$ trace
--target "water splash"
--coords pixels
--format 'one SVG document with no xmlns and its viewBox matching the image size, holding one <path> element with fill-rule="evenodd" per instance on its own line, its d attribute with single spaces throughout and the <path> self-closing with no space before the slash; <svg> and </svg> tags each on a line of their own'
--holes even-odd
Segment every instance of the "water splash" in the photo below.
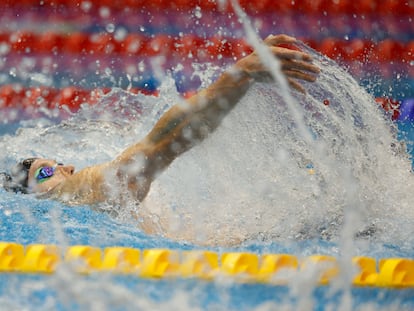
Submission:
<svg viewBox="0 0 414 311">
<path fill-rule="evenodd" d="M 355 211 L 356 232 L 360 235 L 391 242 L 411 240 L 409 230 L 403 236 L 397 224 L 406 222 L 407 230 L 414 219 L 411 210 L 412 201 L 409 195 L 413 185 L 413 176 L 410 172 L 410 163 L 405 152 L 395 148 L 400 144 L 396 141 L 394 125 L 387 121 L 371 96 L 347 73 L 332 62 L 307 48 L 323 71 L 317 83 L 307 85 L 309 94 L 305 97 L 295 94 L 295 100 L 301 104 L 304 125 L 313 135 L 312 142 L 304 139 L 276 85 L 256 85 L 208 140 L 176 161 L 155 183 L 145 204 L 153 213 L 168 214 L 168 220 L 174 219 L 177 237 L 187 230 L 191 231 L 190 236 L 219 240 L 232 235 L 236 240 L 254 236 L 260 233 L 270 239 L 289 239 L 321 237 L 329 239 L 337 239 L 343 223 L 343 209 L 347 207 Z M 309 174 L 309 165 L 313 167 L 315 174 Z M 325 99 L 329 100 L 329 106 L 323 104 Z"/>
<path fill-rule="evenodd" d="M 312 139 L 304 138 L 294 116 L 276 84 L 257 84 L 223 122 L 217 131 L 206 141 L 175 161 L 171 167 L 158 178 L 142 207 L 160 219 L 161 227 L 168 236 L 205 243 L 218 243 L 237 242 L 253 238 L 277 241 L 316 238 L 337 239 L 343 223 L 343 210 L 347 206 L 355 211 L 356 232 L 386 242 L 409 243 L 412 239 L 409 230 L 401 231 L 401 226 L 407 225 L 407 230 L 413 219 L 410 194 L 413 184 L 413 176 L 410 172 L 410 163 L 406 154 L 392 147 L 400 145 L 395 138 L 394 127 L 385 117 L 372 98 L 352 77 L 334 63 L 306 47 L 300 46 L 314 57 L 316 64 L 323 69 L 317 83 L 307 85 L 308 95 L 291 94 L 302 110 L 302 126 L 312 134 Z M 47 123 L 31 124 L 19 130 L 15 136 L 7 135 L 1 137 L 0 143 L 5 151 L 1 157 L 2 166 L 6 167 L 18 159 L 28 156 L 41 156 L 75 164 L 78 168 L 112 159 L 127 146 L 141 139 L 166 109 L 181 100 L 170 77 L 162 83 L 160 97 L 136 95 L 116 89 L 94 106 L 85 106 L 74 116 L 61 124 L 51 126 Z M 200 72 L 201 80 L 208 81 L 206 73 Z M 327 98 L 329 105 L 322 104 Z"/>
</svg>

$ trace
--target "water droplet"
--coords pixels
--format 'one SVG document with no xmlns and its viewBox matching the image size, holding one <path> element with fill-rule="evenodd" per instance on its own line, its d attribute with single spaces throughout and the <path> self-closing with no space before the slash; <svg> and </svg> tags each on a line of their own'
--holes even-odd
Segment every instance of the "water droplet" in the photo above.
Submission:
<svg viewBox="0 0 414 311">
<path fill-rule="evenodd" d="M 142 61 L 141 62 L 140 61 L 138 65 L 138 69 L 140 72 L 144 72 L 145 70 L 145 65 L 143 61 Z"/>
<path fill-rule="evenodd" d="M 102 19 L 103 18 L 108 18 L 110 15 L 110 9 L 107 7 L 104 6 L 99 9 L 99 13 Z"/>
<path fill-rule="evenodd" d="M 91 8 L 92 7 L 92 3 L 88 1 L 83 1 L 81 4 L 81 8 L 84 12 L 88 12 Z"/>
<path fill-rule="evenodd" d="M 201 8 L 198 6 L 197 5 L 194 11 L 194 16 L 199 19 L 203 16 L 202 15 Z"/>
<path fill-rule="evenodd" d="M 106 31 L 109 33 L 113 33 L 115 30 L 115 25 L 111 23 L 109 24 L 107 24 L 106 27 Z"/>
<path fill-rule="evenodd" d="M 9 70 L 9 75 L 13 77 L 16 77 L 17 75 L 16 67 L 15 69 L 14 67 Z"/>
<path fill-rule="evenodd" d="M 125 28 L 120 27 L 122 28 L 117 28 L 114 35 L 114 39 L 119 42 L 125 40 L 126 36 L 127 38 L 128 32 Z"/>
<path fill-rule="evenodd" d="M 0 46 L 0 55 L 4 55 L 9 53 L 10 51 L 10 45 L 6 43 L 1 43 Z"/>
</svg>

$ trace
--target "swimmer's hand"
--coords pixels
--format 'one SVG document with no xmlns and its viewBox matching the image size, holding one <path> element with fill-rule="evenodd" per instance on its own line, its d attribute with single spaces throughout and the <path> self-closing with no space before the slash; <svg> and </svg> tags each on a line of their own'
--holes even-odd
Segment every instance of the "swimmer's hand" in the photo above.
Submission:
<svg viewBox="0 0 414 311">
<path fill-rule="evenodd" d="M 300 92 L 306 93 L 305 88 L 296 80 L 301 80 L 311 82 L 315 82 L 317 74 L 320 72 L 320 68 L 312 64 L 312 58 L 309 54 L 299 51 L 280 46 L 281 45 L 289 45 L 294 44 L 298 41 L 294 38 L 286 35 L 269 35 L 263 42 L 269 47 L 272 54 L 281 61 L 281 72 L 285 75 L 290 86 Z M 241 59 L 235 64 L 235 68 L 248 76 L 258 82 L 273 80 L 272 76 L 267 67 L 262 62 L 257 52 L 254 52 L 249 55 Z"/>
</svg>

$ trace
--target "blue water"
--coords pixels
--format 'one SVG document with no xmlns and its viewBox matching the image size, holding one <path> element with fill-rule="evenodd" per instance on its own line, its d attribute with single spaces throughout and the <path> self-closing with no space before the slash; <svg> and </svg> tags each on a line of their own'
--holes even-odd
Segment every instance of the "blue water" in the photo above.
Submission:
<svg viewBox="0 0 414 311">
<path fill-rule="evenodd" d="M 262 284 L 233 284 L 230 289 L 227 285 L 190 280 L 144 280 L 129 276 L 130 277 L 114 277 L 104 280 L 114 285 L 126 287 L 142 299 L 146 298 L 152 302 L 149 309 L 154 310 L 187 310 L 185 303 L 177 304 L 171 303 L 175 296 L 182 292 L 192 292 L 197 288 L 197 295 L 189 298 L 187 303 L 191 306 L 190 310 L 251 310 L 257 308 L 266 308 L 263 310 L 277 310 L 283 307 L 290 306 L 290 310 L 297 310 L 301 304 L 295 298 L 290 296 L 289 289 L 283 286 L 274 286 Z M 354 300 L 352 306 L 353 310 L 410 310 L 414 307 L 413 298 L 414 290 L 390 290 L 374 288 L 353 288 L 351 293 Z M 34 291 L 29 297 L 23 297 L 15 294 L 20 300 L 18 306 L 30 310 L 91 310 L 97 303 L 92 295 L 91 300 L 82 302 L 73 301 L 68 303 L 55 302 L 50 304 L 58 294 L 55 289 Z M 336 309 L 342 302 L 341 297 L 343 292 L 331 293 L 330 287 L 318 287 L 309 297 L 310 307 L 305 310 L 326 310 L 330 308 Z M 8 275 L 2 277 L 4 281 L 0 283 L 0 293 L 11 293 L 6 284 L 16 284 L 27 282 L 44 282 L 47 276 L 32 276 Z M 128 300 L 125 304 L 108 299 L 105 306 L 107 310 L 145 310 L 148 305 L 143 308 L 139 306 L 130 307 Z M 100 279 L 94 276 L 83 276 L 91 282 Z"/>
<path fill-rule="evenodd" d="M 399 139 L 402 141 L 406 142 L 407 147 L 407 151 L 411 156 L 413 167 L 414 169 L 414 120 L 408 120 L 404 121 L 400 121 L 396 124 L 398 124 L 399 133 Z"/>
<path fill-rule="evenodd" d="M 100 301 L 104 301 L 106 310 L 148 310 L 148 303 L 155 310 L 211 310 L 249 310 L 270 305 L 270 309 L 283 305 L 295 310 L 304 303 L 313 310 L 327 310 L 342 303 L 343 291 L 325 287 L 317 287 L 298 296 L 289 287 L 264 284 L 241 284 L 216 281 L 210 282 L 189 279 L 159 280 L 141 279 L 132 275 L 126 276 L 110 276 L 102 274 L 74 276 L 57 278 L 52 276 L 9 274 L 2 273 L 0 277 L 0 297 L 16 309 L 41 310 L 91 310 Z M 91 210 L 88 206 L 70 207 L 51 201 L 40 201 L 30 196 L 14 195 L 0 190 L 0 240 L 17 242 L 25 245 L 33 243 L 56 244 L 60 246 L 80 244 L 96 246 L 102 248 L 112 246 L 125 246 L 142 249 L 151 248 L 166 248 L 182 250 L 200 249 L 200 247 L 188 243 L 172 241 L 159 236 L 149 236 L 141 232 L 135 225 L 118 222 L 111 215 Z M 315 254 L 324 254 L 339 256 L 339 248 L 336 243 L 322 240 L 309 240 L 278 243 L 253 240 L 233 248 L 209 248 L 217 252 L 230 251 L 246 251 L 258 253 L 290 253 L 300 256 Z M 383 310 L 397 306 L 399 310 L 409 310 L 414 308 L 414 289 L 404 289 L 400 290 L 371 288 L 352 288 L 351 292 L 353 308 L 372 307 Z M 413 248 L 403 249 L 394 245 L 383 245 L 373 244 L 368 251 L 369 255 L 376 258 L 395 257 L 414 257 Z M 119 299 L 119 293 L 113 293 L 114 288 L 132 294 L 138 300 Z M 366 245 L 362 251 L 355 250 L 357 255 L 367 255 Z M 79 286 L 86 286 L 83 291 L 75 290 Z M 183 301 L 191 307 L 182 306 Z"/>
</svg>

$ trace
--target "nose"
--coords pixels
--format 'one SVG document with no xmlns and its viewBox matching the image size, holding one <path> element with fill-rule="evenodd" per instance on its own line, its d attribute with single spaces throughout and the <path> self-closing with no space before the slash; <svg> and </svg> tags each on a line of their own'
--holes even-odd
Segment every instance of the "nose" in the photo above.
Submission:
<svg viewBox="0 0 414 311">
<path fill-rule="evenodd" d="M 58 168 L 56 169 L 58 169 L 68 175 L 73 175 L 75 170 L 74 166 L 72 165 L 60 165 L 56 167 Z"/>
</svg>

